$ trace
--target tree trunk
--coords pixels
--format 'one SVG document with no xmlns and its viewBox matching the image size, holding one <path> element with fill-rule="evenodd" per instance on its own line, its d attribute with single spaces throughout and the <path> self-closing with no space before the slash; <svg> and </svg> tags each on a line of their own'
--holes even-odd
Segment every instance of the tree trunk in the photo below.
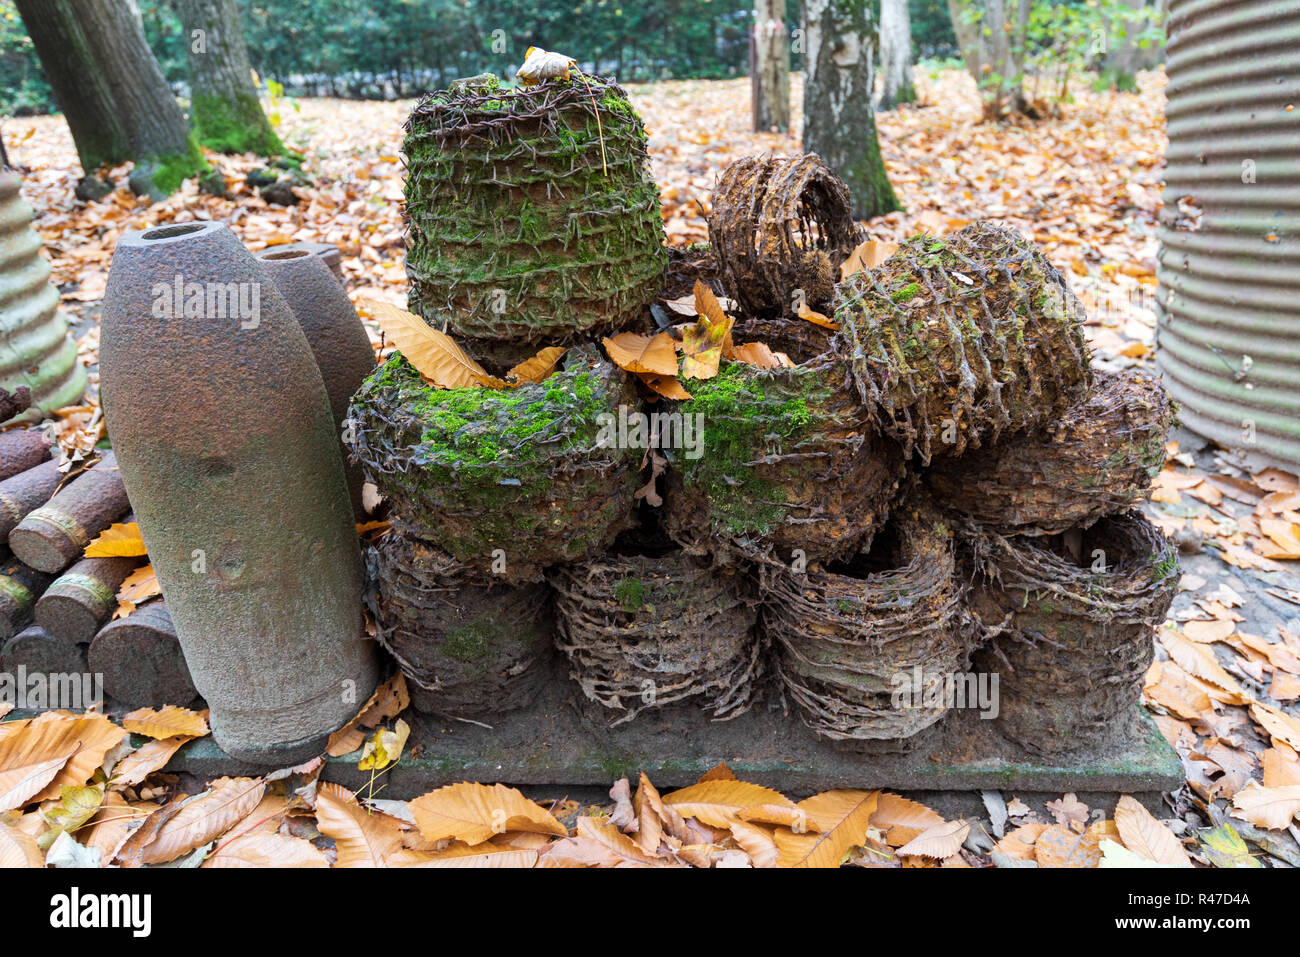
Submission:
<svg viewBox="0 0 1300 957">
<path fill-rule="evenodd" d="M 873 24 L 869 6 L 862 0 L 806 0 L 804 7 L 805 66 L 803 151 L 816 153 L 846 182 L 852 198 L 855 218 L 867 219 L 901 209 L 886 174 L 878 142 L 872 102 L 872 70 Z"/>
<path fill-rule="evenodd" d="M 955 35 L 968 73 L 972 76 L 978 87 L 983 81 L 984 48 L 979 29 L 979 12 L 973 0 L 947 0 L 947 5 Z"/>
<path fill-rule="evenodd" d="M 907 0 L 882 0 L 880 32 L 881 57 L 884 83 L 879 109 L 891 110 L 900 104 L 913 102 L 916 98 L 911 76 L 911 45 L 910 21 Z"/>
<path fill-rule="evenodd" d="M 185 179 L 208 169 L 201 153 L 145 39 L 136 0 L 77 0 L 76 13 L 94 60 L 106 80 L 135 166 L 129 181 L 133 191 L 159 201 L 177 189 Z"/>
<path fill-rule="evenodd" d="M 968 70 L 974 78 L 981 95 L 984 117 L 990 120 L 1001 119 L 1012 113 L 1027 113 L 1029 109 L 1023 88 L 1026 32 L 1032 0 L 947 0 L 950 17 Z"/>
<path fill-rule="evenodd" d="M 251 70 L 235 0 L 173 0 L 187 39 L 191 92 L 191 118 L 199 144 L 222 153 L 255 153 L 265 156 L 283 154 L 284 148 L 262 109 L 251 75 Z"/>
<path fill-rule="evenodd" d="M 98 167 L 123 162 L 130 157 L 125 131 L 118 117 L 108 83 L 95 59 L 69 0 L 16 0 L 16 5 L 39 58 L 46 78 L 72 135 L 85 176 L 92 179 Z"/>
<path fill-rule="evenodd" d="M 754 129 L 760 132 L 770 131 L 787 132 L 790 124 L 790 95 L 789 86 L 790 52 L 783 20 L 785 0 L 756 0 L 750 38 L 751 62 L 752 106 Z"/>
<path fill-rule="evenodd" d="M 1159 61 L 1158 56 L 1152 57 L 1152 49 L 1159 50 L 1156 45 L 1144 50 L 1138 46 L 1138 36 L 1150 22 L 1147 18 L 1153 12 L 1146 10 L 1148 3 L 1144 0 L 1119 0 L 1124 9 L 1115 19 L 1107 22 L 1107 48 L 1101 64 L 1101 78 L 1117 90 L 1130 92 L 1137 91 L 1136 72 L 1140 69 L 1149 68 Z"/>
</svg>

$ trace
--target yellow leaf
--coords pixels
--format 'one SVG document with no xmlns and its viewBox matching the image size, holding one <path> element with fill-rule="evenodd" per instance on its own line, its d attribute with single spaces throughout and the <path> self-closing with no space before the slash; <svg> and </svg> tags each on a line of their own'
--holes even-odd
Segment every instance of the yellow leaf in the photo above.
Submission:
<svg viewBox="0 0 1300 957">
<path fill-rule="evenodd" d="M 755 868 L 772 868 L 778 866 L 779 852 L 775 841 L 773 828 L 738 820 L 731 822 L 730 830 L 731 836 L 750 858 Z"/>
<path fill-rule="evenodd" d="M 399 671 L 376 688 L 371 697 L 353 719 L 331 736 L 327 745 L 327 754 L 333 758 L 349 754 L 364 744 L 366 737 L 360 728 L 369 728 L 386 719 L 395 717 L 409 706 L 409 694 L 403 674 Z"/>
<path fill-rule="evenodd" d="M 642 382 L 653 391 L 660 395 L 670 399 L 682 401 L 692 399 L 691 394 L 685 390 L 678 379 L 672 376 L 642 373 L 635 373 Z"/>
<path fill-rule="evenodd" d="M 1171 631 L 1164 631 L 1159 639 L 1175 663 L 1192 675 L 1222 690 L 1235 700 L 1230 703 L 1245 704 L 1248 700 L 1243 694 L 1236 680 L 1220 666 L 1211 650 Z"/>
<path fill-rule="evenodd" d="M 131 612 L 140 603 L 150 598 L 161 595 L 161 589 L 151 564 L 146 564 L 137 569 L 123 581 L 117 594 L 117 598 L 120 603 L 118 610 L 114 613 L 114 618 L 123 617 Z"/>
<path fill-rule="evenodd" d="M 797 314 L 799 318 L 825 328 L 836 331 L 840 328 L 839 325 L 828 317 L 810 308 L 806 302 L 802 302 Z"/>
<path fill-rule="evenodd" d="M 755 342 L 732 347 L 724 356 L 731 360 L 753 365 L 761 369 L 769 369 L 785 367 L 792 367 L 794 364 L 785 353 L 773 352 L 765 343 Z"/>
<path fill-rule="evenodd" d="M 705 381 L 717 375 L 719 362 L 731 331 L 734 320 L 726 315 L 713 292 L 698 279 L 693 290 L 699 319 L 683 331 L 682 346 L 683 355 L 682 376 Z"/>
<path fill-rule="evenodd" d="M 0 869 L 27 868 L 44 868 L 44 857 L 37 844 L 36 839 L 24 832 L 0 822 Z"/>
<path fill-rule="evenodd" d="M 836 790 L 812 796 L 798 804 L 817 825 L 818 833 L 799 833 L 781 828 L 774 834 L 779 853 L 779 862 L 781 867 L 812 868 L 838 867 L 852 847 L 862 845 L 870 820 L 878 805 L 880 791 Z"/>
<path fill-rule="evenodd" d="M 819 822 L 809 817 L 807 811 L 797 806 L 765 804 L 741 809 L 737 814 L 737 818 L 744 822 L 776 825 L 788 828 L 797 833 L 820 830 Z"/>
<path fill-rule="evenodd" d="M 438 789 L 410 802 L 410 806 L 421 834 L 431 842 L 453 837 L 471 845 L 481 844 L 496 835 L 512 831 L 524 831 L 553 834 L 564 837 L 568 835 L 568 830 L 545 809 L 526 798 L 517 790 L 498 783 L 490 787 L 475 783 L 463 782 Z"/>
<path fill-rule="evenodd" d="M 481 386 L 504 388 L 507 383 L 490 375 L 449 336 L 433 328 L 418 316 L 385 302 L 366 299 L 359 303 L 367 314 L 377 322 L 387 337 L 429 384 L 441 389 L 455 389 Z"/>
<path fill-rule="evenodd" d="M 664 797 L 664 803 L 685 817 L 692 817 L 711 827 L 729 828 L 732 821 L 738 820 L 740 810 L 767 805 L 795 808 L 794 804 L 777 791 L 747 782 L 721 779 L 701 782 L 678 790 Z"/>
<path fill-rule="evenodd" d="M 1166 866 L 1188 868 L 1193 866 L 1189 857 L 1173 833 L 1163 824 L 1154 818 L 1146 808 L 1129 795 L 1123 795 L 1118 801 L 1115 812 L 1114 820 L 1124 846 L 1129 850 L 1147 859 Z"/>
<path fill-rule="evenodd" d="M 1253 718 L 1271 735 L 1286 744 L 1294 750 L 1300 751 L 1300 720 L 1271 706 L 1254 700 L 1250 705 L 1250 711 Z"/>
<path fill-rule="evenodd" d="M 48 753 L 46 741 L 30 736 L 12 735 L 0 741 L 0 812 L 24 807 L 37 794 L 44 790 L 79 747 L 77 742 L 65 742 L 60 749 L 62 753 Z"/>
<path fill-rule="evenodd" d="M 963 818 L 932 825 L 910 841 L 898 848 L 895 853 L 899 856 L 918 855 L 942 860 L 956 855 L 969 833 L 970 825 Z"/>
<path fill-rule="evenodd" d="M 84 553 L 86 557 L 133 557 L 146 555 L 146 550 L 137 522 L 115 523 L 103 532 L 93 541 L 87 545 Z"/>
<path fill-rule="evenodd" d="M 1257 826 L 1277 830 L 1285 829 L 1300 812 L 1300 785 L 1280 787 L 1261 787 L 1257 782 L 1251 781 L 1233 796 L 1234 816 L 1244 819 Z"/>
<path fill-rule="evenodd" d="M 736 776 L 725 762 L 720 763 L 705 773 L 698 779 L 697 783 L 703 783 L 707 781 L 722 780 L 737 780 Z"/>
<path fill-rule="evenodd" d="M 898 249 L 898 243 L 869 240 L 858 245 L 840 266 L 842 281 L 847 279 L 850 275 L 860 271 L 874 269 Z"/>
<path fill-rule="evenodd" d="M 168 705 L 160 709 L 138 709 L 122 717 L 122 725 L 129 732 L 160 740 L 179 736 L 188 739 L 206 736 L 210 732 L 205 716 L 197 712 L 174 705 Z"/>
<path fill-rule="evenodd" d="M 316 802 L 317 825 L 321 832 L 335 841 L 338 854 L 336 866 L 350 868 L 370 868 L 386 866 L 385 859 L 403 848 L 401 822 L 390 816 L 361 807 L 351 792 L 336 784 L 326 782 L 319 786 Z"/>
<path fill-rule="evenodd" d="M 587 816 L 578 817 L 575 837 L 554 842 L 542 851 L 539 863 L 545 866 L 592 866 L 613 868 L 622 867 L 656 867 L 667 866 L 667 862 L 647 854 L 630 839 L 612 825 L 599 823 Z"/>
<path fill-rule="evenodd" d="M 106 867 L 116 856 L 121 847 L 133 831 L 133 825 L 147 817 L 150 812 L 142 808 L 133 808 L 121 794 L 110 790 L 104 797 L 103 803 L 85 831 L 84 842 L 85 846 L 99 850 L 101 854 L 101 864 Z"/>
<path fill-rule="evenodd" d="M 567 351 L 565 347 L 547 347 L 539 351 L 536 355 L 513 367 L 506 374 L 506 380 L 523 383 L 535 383 L 543 381 L 555 371 L 560 360 Z"/>
<path fill-rule="evenodd" d="M 324 854 L 306 839 L 275 833 L 254 832 L 236 838 L 220 845 L 202 863 L 202 868 L 329 868 L 329 863 Z"/>
<path fill-rule="evenodd" d="M 195 738 L 188 736 L 178 736 L 171 738 L 150 741 L 140 748 L 124 757 L 116 766 L 111 780 L 114 785 L 131 786 L 141 783 L 151 774 L 164 768 L 176 752 L 186 743 Z"/>
<path fill-rule="evenodd" d="M 1043 868 L 1094 868 L 1098 866 L 1102 858 L 1100 846 L 1102 835 L 1098 832 L 1090 830 L 1082 835 L 1061 824 L 1052 824 L 1041 831 L 1035 842 L 1033 859 Z"/>
<path fill-rule="evenodd" d="M 945 819 L 936 812 L 922 804 L 892 793 L 885 792 L 880 795 L 877 808 L 870 821 L 871 826 L 885 832 L 885 841 L 892 847 L 901 847 L 930 828 L 943 824 Z"/>
<path fill-rule="evenodd" d="M 209 790 L 181 800 L 179 810 L 159 828 L 155 836 L 143 849 L 138 860 L 145 864 L 165 863 L 204 845 L 223 834 L 249 814 L 261 800 L 266 788 L 265 782 L 259 779 L 237 778 L 221 778 L 210 783 Z"/>
<path fill-rule="evenodd" d="M 382 770 L 399 759 L 410 733 L 410 726 L 404 721 L 398 718 L 394 730 L 378 729 L 366 744 L 358 766 L 358 770 Z"/>
<path fill-rule="evenodd" d="M 0 764 L 0 772 L 68 755 L 59 770 L 40 791 L 26 799 L 24 803 L 37 803 L 60 797 L 64 786 L 77 786 L 85 784 L 104 762 L 106 755 L 120 744 L 127 733 L 100 714 L 73 715 L 57 712 L 47 712 L 35 718 L 0 724 L 0 754 L 7 755 Z"/>
<path fill-rule="evenodd" d="M 671 336 L 666 330 L 652 337 L 630 332 L 621 333 L 614 337 L 601 339 L 611 361 L 620 368 L 630 372 L 654 374 L 675 377 L 678 372 L 676 346 Z"/>
<path fill-rule="evenodd" d="M 526 86 L 535 85 L 544 80 L 551 79 L 570 79 L 571 72 L 576 66 L 576 60 L 565 55 L 547 51 L 537 47 L 529 47 L 526 53 L 524 63 L 517 69 L 516 76 Z"/>
<path fill-rule="evenodd" d="M 390 866 L 443 869 L 531 868 L 537 865 L 539 854 L 536 849 L 523 849 L 507 850 L 481 844 L 479 849 L 469 849 L 467 853 L 448 854 L 423 854 L 411 851 L 399 852 L 390 859 Z"/>
</svg>

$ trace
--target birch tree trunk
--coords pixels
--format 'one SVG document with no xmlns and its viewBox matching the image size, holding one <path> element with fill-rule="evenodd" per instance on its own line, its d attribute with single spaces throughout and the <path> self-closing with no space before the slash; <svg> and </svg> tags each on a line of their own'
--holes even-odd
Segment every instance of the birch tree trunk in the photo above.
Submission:
<svg viewBox="0 0 1300 957">
<path fill-rule="evenodd" d="M 882 0 L 880 32 L 881 65 L 884 76 L 883 91 L 879 106 L 880 110 L 892 110 L 899 104 L 912 102 L 916 99 L 911 76 L 912 48 L 908 0 Z"/>
<path fill-rule="evenodd" d="M 219 153 L 255 153 L 265 156 L 282 154 L 284 148 L 262 109 L 252 75 L 235 0 L 173 0 L 183 26 L 187 44 L 191 87 L 191 118 L 199 143 Z"/>
<path fill-rule="evenodd" d="M 789 88 L 790 50 L 784 23 L 784 0 L 756 0 L 750 39 L 753 124 L 755 131 L 788 131 L 790 123 L 790 93 Z"/>
<path fill-rule="evenodd" d="M 804 11 L 805 65 L 803 151 L 817 153 L 845 182 L 852 196 L 854 217 L 861 219 L 873 218 L 901 208 L 889 182 L 880 152 L 873 110 L 872 16 L 865 0 L 805 0 Z"/>
</svg>

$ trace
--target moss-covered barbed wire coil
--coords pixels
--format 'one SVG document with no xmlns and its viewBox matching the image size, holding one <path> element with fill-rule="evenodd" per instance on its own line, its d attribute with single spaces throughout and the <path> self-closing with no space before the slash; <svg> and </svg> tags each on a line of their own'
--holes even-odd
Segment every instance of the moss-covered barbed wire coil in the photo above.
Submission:
<svg viewBox="0 0 1300 957">
<path fill-rule="evenodd" d="M 649 171 L 644 126 L 621 87 L 608 78 L 589 77 L 546 81 L 532 88 L 506 89 L 490 74 L 457 84 L 424 98 L 408 117 L 404 146 L 408 169 L 405 213 L 408 231 L 406 262 L 412 310 L 437 327 L 477 340 L 547 345 L 632 325 L 661 288 L 666 262 L 659 193 Z"/>
<path fill-rule="evenodd" d="M 1064 537 L 1005 537 L 969 522 L 958 526 L 962 567 L 971 580 L 970 606 L 991 640 L 975 657 L 975 670 L 999 675 L 1000 704 L 995 726 L 1004 737 L 1039 755 L 1068 755 L 1125 740 L 1132 733 L 1144 677 L 1154 654 L 1153 630 L 1162 623 L 1179 585 L 1177 549 L 1137 510 L 1104 517 L 1079 535 L 1077 560 Z"/>
<path fill-rule="evenodd" d="M 354 397 L 348 414 L 354 428 L 354 451 L 368 477 L 391 505 L 393 526 L 436 547 L 487 577 L 497 577 L 503 559 L 506 581 L 539 580 L 544 565 L 580 560 L 602 552 L 631 521 L 643 449 L 605 447 L 603 412 L 617 419 L 620 405 L 641 408 L 628 377 L 588 346 L 569 350 L 561 369 L 542 382 L 509 389 L 472 388 L 441 390 L 425 384 L 418 372 L 397 352 L 368 377 Z"/>
<path fill-rule="evenodd" d="M 1003 534 L 1056 534 L 1073 527 L 1086 528 L 1105 515 L 1125 510 L 1143 497 L 1163 465 L 1168 434 L 1175 422 L 1175 410 L 1163 385 L 1155 375 L 1137 368 L 1098 375 L 1093 393 L 1059 419 L 1031 432 L 1005 437 L 996 444 L 953 458 L 936 459 L 925 473 L 925 482 L 945 507 Z"/>
<path fill-rule="evenodd" d="M 953 456 L 998 440 L 1001 435 L 1049 423 L 1087 397 L 1093 384 L 1082 326 L 1085 311 L 1062 275 L 1036 246 L 1012 228 L 979 221 L 946 237 L 916 236 L 875 269 L 857 272 L 837 286 L 835 318 L 841 329 L 838 337 L 863 402 L 875 415 L 881 429 L 929 464 L 932 457 Z"/>
<path fill-rule="evenodd" d="M 751 708 L 764 657 L 756 628 L 757 604 L 752 581 L 743 570 L 710 565 L 676 549 L 663 554 L 609 554 L 584 563 L 553 568 L 547 576 L 556 594 L 558 647 L 569 658 L 571 673 L 586 701 L 596 706 L 595 713 L 611 727 L 629 722 L 644 710 L 691 699 L 719 720 L 734 718 Z"/>
<path fill-rule="evenodd" d="M 419 711 L 460 718 L 486 719 L 528 706 L 550 673 L 545 663 L 554 653 L 555 631 L 550 589 L 545 583 L 509 584 L 484 582 L 483 576 L 424 542 L 391 531 L 364 552 L 369 584 L 365 599 L 376 624 L 376 639 L 393 655 L 406 678 L 413 706 Z"/>
<path fill-rule="evenodd" d="M 774 318 L 795 313 L 797 290 L 812 308 L 825 307 L 831 300 L 841 264 L 861 241 L 861 232 L 852 215 L 852 206 L 847 187 L 815 153 L 790 157 L 752 156 L 739 159 L 726 168 L 714 190 L 708 224 L 710 240 L 726 291 L 739 302 L 747 318 Z"/>
<path fill-rule="evenodd" d="M 884 520 L 905 471 L 901 451 L 863 418 L 856 398 L 846 386 L 843 365 L 829 353 L 795 367 L 766 370 L 725 359 L 716 378 L 684 381 L 693 399 L 672 404 L 673 412 L 700 416 L 703 434 L 702 453 L 694 460 L 679 450 L 672 451 L 666 486 L 663 524 L 672 538 L 693 554 L 712 554 L 725 561 L 737 558 L 788 563 L 799 549 L 809 561 L 849 556 L 866 545 Z"/>
<path fill-rule="evenodd" d="M 879 750 L 906 750 L 929 739 L 909 740 L 944 717 L 946 707 L 902 707 L 895 705 L 895 692 L 907 691 L 907 704 L 923 702 L 952 676 L 965 671 L 976 633 L 963 605 L 963 587 L 955 572 L 952 529 L 919 488 L 902 501 L 873 546 L 847 563 L 809 564 L 805 574 L 772 566 L 761 567 L 762 626 L 775 651 L 775 669 L 808 726 L 826 739 L 857 745 L 877 745 Z M 922 669 L 919 687 L 915 667 Z"/>
</svg>

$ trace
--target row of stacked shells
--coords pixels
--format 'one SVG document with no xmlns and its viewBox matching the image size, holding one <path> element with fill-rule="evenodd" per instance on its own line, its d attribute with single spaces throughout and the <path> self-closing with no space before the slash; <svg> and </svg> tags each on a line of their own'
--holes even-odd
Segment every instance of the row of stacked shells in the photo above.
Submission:
<svg viewBox="0 0 1300 957">
<path fill-rule="evenodd" d="M 721 719 L 744 713 L 770 675 L 818 736 L 856 748 L 910 749 L 931 736 L 954 701 L 943 690 L 975 663 L 1000 674 L 999 732 L 1036 752 L 1066 752 L 1130 730 L 1152 640 L 1177 584 L 1176 557 L 1161 535 L 1134 508 L 1162 463 L 1172 409 L 1159 382 L 1137 371 L 1093 379 L 1081 329 L 1083 309 L 1056 268 L 1016 231 L 980 222 L 943 239 L 920 235 L 875 269 L 859 271 L 829 290 L 837 334 L 809 337 L 807 324 L 751 304 L 764 279 L 738 281 L 735 261 L 720 261 L 722 284 L 740 300 L 734 341 L 763 336 L 791 350 L 792 367 L 769 369 L 723 359 L 716 378 L 686 381 L 690 400 L 655 400 L 590 341 L 604 332 L 649 330 L 647 305 L 663 286 L 663 233 L 640 120 L 617 85 L 603 80 L 506 92 L 489 76 L 429 97 L 414 110 L 407 125 L 410 304 L 429 323 L 452 333 L 490 368 L 555 343 L 571 346 L 560 368 L 542 382 L 511 389 L 435 389 L 398 353 L 371 374 L 352 402 L 356 457 L 390 504 L 394 528 L 366 556 L 379 635 L 406 673 L 417 708 L 475 720 L 527 705 L 550 675 L 554 648 L 564 653 L 586 717 L 610 725 L 683 700 Z M 741 179 L 748 204 L 761 215 L 768 190 L 821 163 L 806 158 L 739 162 L 721 180 L 710 225 L 715 252 L 763 239 L 721 235 L 747 216 L 727 216 Z M 775 244 L 791 275 L 830 274 L 859 238 L 822 229 L 824 248 Z M 847 217 L 847 195 L 836 181 L 802 204 L 770 196 L 772 209 L 840 205 L 823 223 Z M 780 270 L 767 269 L 768 304 L 789 301 Z M 635 429 L 653 421 L 659 449 L 652 455 Z"/>
</svg>

